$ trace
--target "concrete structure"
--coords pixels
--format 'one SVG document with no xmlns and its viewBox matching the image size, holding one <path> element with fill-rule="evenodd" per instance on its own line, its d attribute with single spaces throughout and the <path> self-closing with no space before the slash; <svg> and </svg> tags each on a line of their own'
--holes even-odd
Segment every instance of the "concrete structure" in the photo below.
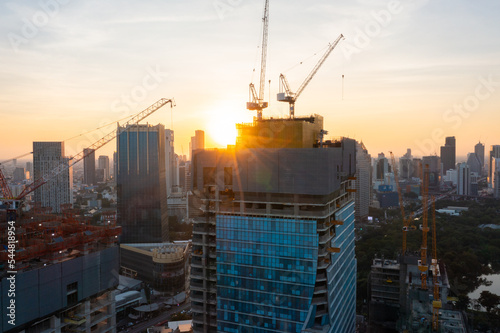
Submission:
<svg viewBox="0 0 500 333">
<path fill-rule="evenodd" d="M 488 181 L 489 187 L 492 188 L 494 179 L 493 176 L 493 172 L 495 167 L 493 161 L 496 158 L 500 158 L 500 145 L 492 145 L 490 149 L 489 160 L 489 164 Z"/>
<path fill-rule="evenodd" d="M 462 195 L 470 195 L 470 188 L 471 184 L 470 173 L 470 169 L 467 163 L 462 162 L 462 163 L 457 164 L 457 194 Z"/>
<path fill-rule="evenodd" d="M 334 141 L 325 141 L 321 150 L 317 135 L 322 128 L 322 117 L 314 116 L 306 118 L 257 120 L 252 124 L 238 126 L 240 135 L 235 148 L 195 151 L 193 159 L 193 206 L 200 212 L 194 220 L 191 280 L 191 294 L 194 332 L 234 332 L 244 330 L 256 330 L 263 332 L 353 332 L 355 327 L 356 261 L 354 253 L 354 177 L 356 170 L 356 144 L 354 140 L 344 138 Z M 273 127 L 274 131 L 262 130 Z M 259 137 L 258 132 L 268 136 Z"/>
<path fill-rule="evenodd" d="M 147 125 L 133 125 L 123 130 L 117 139 L 118 164 L 117 185 L 117 204 L 118 220 L 123 228 L 121 243 L 159 243 L 168 241 L 167 193 L 166 188 L 165 151 L 165 133 L 164 126 L 160 124 L 155 126 Z"/>
<path fill-rule="evenodd" d="M 73 183 L 72 168 L 67 167 L 60 174 L 34 191 L 34 202 L 40 202 L 42 207 L 51 207 L 53 212 L 60 213 L 60 207 L 64 204 L 73 203 L 72 188 Z M 51 171 L 63 165 L 69 165 L 69 158 L 64 157 L 64 142 L 33 142 L 33 179 L 39 179 L 45 175 L 49 175 Z"/>
<path fill-rule="evenodd" d="M 191 251 L 191 246 L 190 242 L 177 242 L 175 243 L 153 243 L 131 244 L 120 244 L 120 256 L 121 274 L 138 279 L 148 284 L 157 291 L 170 295 L 175 295 L 180 293 L 186 291 L 186 283 L 189 279 L 189 255 Z"/>
<path fill-rule="evenodd" d="M 84 176 L 83 183 L 87 185 L 94 185 L 96 184 L 95 175 L 95 150 L 93 149 L 84 149 L 84 154 L 85 156 L 83 160 L 84 170 Z"/>
<path fill-rule="evenodd" d="M 442 169 L 444 174 L 447 170 L 454 169 L 455 169 L 456 159 L 456 142 L 455 137 L 446 137 L 444 146 L 441 146 L 440 153 L 441 151 L 440 157 L 443 165 Z"/>
<path fill-rule="evenodd" d="M 483 143 L 479 142 L 475 145 L 474 152 L 479 160 L 481 165 L 481 171 L 479 175 L 480 176 L 482 176 L 484 174 L 485 164 L 485 147 Z"/>
<path fill-rule="evenodd" d="M 16 227 L 31 236 L 18 238 L 15 269 L 7 268 L 8 252 L 1 248 L 0 253 L 0 294 L 0 327 L 3 332 L 45 332 L 49 333 L 70 332 L 116 332 L 115 289 L 118 284 L 118 249 L 116 242 L 120 229 L 111 223 L 105 227 L 92 226 L 88 221 L 71 218 L 71 211 L 65 211 L 65 216 L 38 213 L 16 221 Z M 8 314 L 11 300 L 15 300 L 15 325 L 10 324 Z M 7 244 L 7 223 L 0 223 L 1 244 Z M 12 287 L 12 283 L 9 279 L 12 275 L 8 270 L 15 270 L 15 297 L 9 297 L 9 291 Z"/>
<path fill-rule="evenodd" d="M 98 170 L 103 170 L 104 173 L 103 176 L 104 181 L 106 181 L 110 179 L 110 164 L 109 157 L 105 155 L 101 155 L 98 159 Z"/>
<path fill-rule="evenodd" d="M 366 218 L 369 212 L 369 207 L 371 203 L 372 183 L 372 178 L 371 157 L 363 143 L 361 142 L 356 144 L 356 176 L 355 215 L 356 219 L 359 221 Z"/>
<path fill-rule="evenodd" d="M 178 185 L 178 174 L 177 161 L 174 149 L 174 131 L 166 128 L 165 133 L 166 142 L 165 147 L 165 153 L 166 183 L 167 197 L 171 196 L 173 188 Z"/>
</svg>

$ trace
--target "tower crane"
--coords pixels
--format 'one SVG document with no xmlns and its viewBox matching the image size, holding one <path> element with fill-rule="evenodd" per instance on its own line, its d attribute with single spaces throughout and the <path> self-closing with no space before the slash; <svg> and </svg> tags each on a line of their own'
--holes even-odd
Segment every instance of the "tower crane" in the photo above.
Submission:
<svg viewBox="0 0 500 333">
<path fill-rule="evenodd" d="M 6 178 L 3 173 L 1 169 L 0 170 L 0 198 L 12 199 L 14 198 L 11 191 L 9 186 L 8 185 Z M 24 154 L 2 162 L 0 165 L 5 164 L 10 162 L 24 157 L 33 153 L 31 152 Z"/>
<path fill-rule="evenodd" d="M 175 101 L 172 99 L 168 99 L 162 98 L 144 110 L 135 115 L 127 121 L 122 129 L 117 131 L 115 129 L 70 159 L 69 163 L 60 165 L 41 177 L 26 186 L 19 196 L 13 198 L 11 194 L 6 197 L 5 192 L 8 187 L 7 184 L 0 184 L 2 188 L 2 193 L 4 198 L 0 198 L 0 202 L 7 203 L 9 204 L 10 210 L 15 212 L 20 206 L 21 201 L 30 193 L 40 187 L 83 159 L 93 151 L 91 150 L 96 150 L 108 143 L 123 132 L 127 126 L 137 123 L 150 115 L 166 104 L 170 103 L 171 107 L 175 106 Z"/>
<path fill-rule="evenodd" d="M 428 269 L 427 260 L 427 233 L 429 232 L 428 221 L 428 195 L 429 173 L 429 167 L 426 163 L 423 174 L 422 189 L 422 218 L 423 222 L 422 231 L 421 259 L 418 262 L 418 268 L 421 273 L 421 288 L 425 290 L 427 289 L 427 273 Z"/>
<path fill-rule="evenodd" d="M 269 0 L 265 1 L 263 20 L 263 37 L 262 41 L 261 62 L 259 93 L 257 94 L 254 84 L 250 82 L 249 89 L 249 94 L 250 102 L 247 102 L 247 109 L 253 111 L 257 111 L 257 119 L 262 120 L 262 110 L 268 107 L 268 102 L 264 102 L 265 75 L 266 69 L 267 52 L 268 34 L 269 5 Z"/>
<path fill-rule="evenodd" d="M 438 278 L 440 276 L 440 272 L 437 257 L 437 250 L 436 227 L 435 202 L 435 198 L 436 197 L 432 196 L 432 253 L 433 251 L 431 268 L 433 273 L 433 313 L 432 326 L 434 331 L 438 331 L 439 323 L 439 311 L 442 307 L 442 303 L 440 299 L 439 291 Z"/>
<path fill-rule="evenodd" d="M 395 181 L 398 193 L 399 202 L 403 223 L 403 237 L 402 252 L 403 256 L 406 252 L 407 242 L 407 232 L 411 229 L 412 231 L 415 227 L 409 225 L 413 217 L 413 213 L 410 214 L 408 218 L 406 218 L 403 199 L 402 192 L 400 187 L 399 180 L 398 171 L 396 167 L 396 161 L 394 155 L 392 151 L 390 152 L 392 167 L 394 173 Z"/>
<path fill-rule="evenodd" d="M 295 93 L 291 91 L 290 87 L 286 78 L 284 74 L 280 74 L 280 92 L 277 96 L 277 100 L 281 102 L 288 102 L 290 107 L 290 118 L 294 118 L 294 109 L 295 103 L 297 99 L 315 75 L 326 60 L 333 50 L 344 37 L 341 33 L 338 38 L 330 45 L 325 53 L 315 66 Z"/>
</svg>

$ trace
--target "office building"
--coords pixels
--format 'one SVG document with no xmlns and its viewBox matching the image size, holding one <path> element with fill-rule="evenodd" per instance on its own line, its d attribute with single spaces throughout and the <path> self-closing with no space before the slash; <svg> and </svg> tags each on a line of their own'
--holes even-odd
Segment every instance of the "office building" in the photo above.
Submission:
<svg viewBox="0 0 500 333">
<path fill-rule="evenodd" d="M 439 157 L 435 155 L 430 156 L 422 156 L 422 173 L 427 167 L 429 172 L 429 190 L 435 190 L 439 189 L 439 186 L 441 178 L 441 162 Z M 452 169 L 456 169 L 454 165 Z"/>
<path fill-rule="evenodd" d="M 166 162 L 165 160 L 166 172 L 166 180 L 167 196 L 170 197 L 173 189 L 175 187 L 178 185 L 177 178 L 178 171 L 177 166 L 177 162 L 175 153 L 174 148 L 174 131 L 169 129 L 165 129 L 166 139 L 166 144 L 165 146 L 166 150 L 165 154 Z"/>
<path fill-rule="evenodd" d="M 34 199 L 35 203 L 39 202 L 42 207 L 51 207 L 53 212 L 57 213 L 61 211 L 60 207 L 64 204 L 72 204 L 73 200 L 72 195 L 72 187 L 73 181 L 72 172 L 72 168 L 69 168 L 69 158 L 64 157 L 64 142 L 33 142 L 33 167 L 34 171 L 33 178 L 38 179 L 45 175 L 49 175 L 54 169 L 63 166 L 62 171 L 56 176 L 52 178 L 45 184 L 34 191 Z"/>
<path fill-rule="evenodd" d="M 103 170 L 103 181 L 106 181 L 110 179 L 110 164 L 109 157 L 104 155 L 100 155 L 98 159 L 98 170 Z"/>
<path fill-rule="evenodd" d="M 413 158 L 411 154 L 411 149 L 408 148 L 406 154 L 402 156 L 399 160 L 399 178 L 402 179 L 409 179 L 412 177 L 413 173 Z"/>
<path fill-rule="evenodd" d="M 493 158 L 491 164 L 492 176 L 492 185 L 493 193 L 495 198 L 500 198 L 500 158 Z"/>
<path fill-rule="evenodd" d="M 26 179 L 32 179 L 33 175 L 33 163 L 31 162 L 26 162 L 26 168 L 25 166 L 26 175 Z"/>
<path fill-rule="evenodd" d="M 470 193 L 468 193 L 472 196 L 478 196 L 479 194 L 479 180 L 480 176 L 478 173 L 474 172 L 470 172 Z"/>
<path fill-rule="evenodd" d="M 485 148 L 484 144 L 480 142 L 479 142 L 475 145 L 474 152 L 478 158 L 481 165 L 481 174 L 480 172 L 479 176 L 482 176 L 484 172 L 485 164 L 484 162 Z"/>
<path fill-rule="evenodd" d="M 356 145 L 356 184 L 355 207 L 355 216 L 358 221 L 367 218 L 371 201 L 372 184 L 371 173 L 372 170 L 371 165 L 371 157 L 363 143 L 361 142 Z"/>
<path fill-rule="evenodd" d="M 349 139 L 327 140 L 321 144 L 318 140 L 323 124 L 323 117 L 317 115 L 307 118 L 255 120 L 253 124 L 238 124 L 239 135 L 236 146 L 227 149 L 195 150 L 192 162 L 193 204 L 203 215 L 194 219 L 191 279 L 191 295 L 194 332 L 234 332 L 245 331 L 268 332 L 353 332 L 355 327 L 356 263 L 354 248 L 354 178 L 356 171 L 356 141 Z"/>
<path fill-rule="evenodd" d="M 13 173 L 13 181 L 17 183 L 20 182 L 24 181 L 26 179 L 25 174 L 25 170 L 24 168 L 16 167 Z"/>
<path fill-rule="evenodd" d="M 90 186 L 90 185 L 94 185 L 96 184 L 95 175 L 95 150 L 86 148 L 83 152 L 84 152 L 84 157 L 83 161 L 84 169 L 84 176 L 83 183 Z"/>
<path fill-rule="evenodd" d="M 117 142 L 117 202 L 118 221 L 123 228 L 121 243 L 159 243 L 168 241 L 167 193 L 166 187 L 165 152 L 165 131 L 164 126 L 160 124 L 155 126 L 139 124 L 117 129 L 122 132 L 118 135 Z"/>
<path fill-rule="evenodd" d="M 190 145 L 189 146 L 190 160 L 192 160 L 193 152 L 194 151 L 200 149 L 204 149 L 205 147 L 205 136 L 204 131 L 200 130 L 196 130 L 195 132 L 195 136 L 191 137 Z"/>
<path fill-rule="evenodd" d="M 441 146 L 441 156 L 440 154 L 441 161 L 443 165 L 442 170 L 443 173 L 446 173 L 446 171 L 451 169 L 455 169 L 456 159 L 456 142 L 455 137 L 446 137 L 444 146 Z"/>
<path fill-rule="evenodd" d="M 120 244 L 120 262 L 122 274 L 132 277 L 150 285 L 155 290 L 173 296 L 186 291 L 187 286 L 186 281 L 189 281 L 189 257 L 191 250 L 191 246 L 190 242 L 177 242 L 175 243 L 156 243 Z"/>
<path fill-rule="evenodd" d="M 462 162 L 462 163 L 457 164 L 457 194 L 462 195 L 470 195 L 470 187 L 471 183 L 470 174 L 471 172 L 469 167 L 466 163 Z"/>
<path fill-rule="evenodd" d="M 496 158 L 500 158 L 500 145 L 492 145 L 490 149 L 489 160 L 489 164 L 488 181 L 489 187 L 492 188 L 493 184 L 493 175 L 494 169 L 493 160 Z"/>
<path fill-rule="evenodd" d="M 481 162 L 476 153 L 469 153 L 467 156 L 467 165 L 469 166 L 470 172 L 474 172 L 478 174 L 481 174 L 482 170 L 482 167 Z"/>
<path fill-rule="evenodd" d="M 375 162 L 374 169 L 375 179 L 378 180 L 384 180 L 387 173 L 391 172 L 391 167 L 390 167 L 388 159 L 385 157 L 384 153 L 379 153 L 377 158 Z"/>
</svg>

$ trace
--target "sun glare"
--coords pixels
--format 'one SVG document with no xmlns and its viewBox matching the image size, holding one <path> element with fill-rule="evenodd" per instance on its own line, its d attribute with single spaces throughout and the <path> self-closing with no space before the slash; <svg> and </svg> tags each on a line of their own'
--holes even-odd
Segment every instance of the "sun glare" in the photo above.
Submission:
<svg viewBox="0 0 500 333">
<path fill-rule="evenodd" d="M 209 122 L 208 126 L 208 134 L 214 142 L 223 147 L 225 147 L 228 145 L 234 145 L 236 140 L 237 135 L 236 124 L 239 121 L 232 117 L 230 112 L 225 113 L 221 112 L 213 115 L 214 118 Z"/>
</svg>

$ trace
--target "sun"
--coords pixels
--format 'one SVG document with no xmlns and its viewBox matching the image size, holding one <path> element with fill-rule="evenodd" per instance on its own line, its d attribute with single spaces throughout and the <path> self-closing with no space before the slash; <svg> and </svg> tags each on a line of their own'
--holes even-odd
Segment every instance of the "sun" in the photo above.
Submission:
<svg viewBox="0 0 500 333">
<path fill-rule="evenodd" d="M 221 146 L 225 147 L 228 145 L 235 145 L 237 135 L 236 124 L 238 122 L 234 116 L 231 116 L 231 112 L 223 113 L 218 113 L 212 114 L 213 119 L 209 122 L 207 127 L 208 131 L 208 134 L 213 141 Z"/>
</svg>

